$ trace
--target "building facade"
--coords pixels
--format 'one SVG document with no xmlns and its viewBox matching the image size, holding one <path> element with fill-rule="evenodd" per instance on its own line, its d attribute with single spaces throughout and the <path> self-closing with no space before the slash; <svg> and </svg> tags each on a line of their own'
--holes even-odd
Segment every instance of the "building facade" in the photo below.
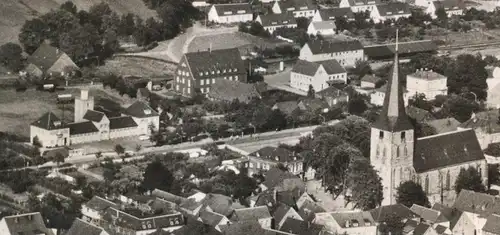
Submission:
<svg viewBox="0 0 500 235">
<path fill-rule="evenodd" d="M 336 34 L 336 26 L 335 21 L 331 20 L 329 21 L 324 21 L 316 22 L 312 21 L 309 25 L 307 31 L 308 35 L 319 35 L 323 36 L 334 35 Z"/>
<path fill-rule="evenodd" d="M 310 86 L 317 92 L 321 91 L 329 87 L 328 81 L 342 81 L 344 84 L 347 80 L 347 73 L 345 69 L 335 60 L 331 60 L 318 62 L 310 62 L 302 60 L 298 60 L 294 66 L 291 72 L 290 77 L 290 86 L 294 88 L 298 89 L 302 91 L 308 91 Z"/>
<path fill-rule="evenodd" d="M 213 50 L 187 53 L 183 56 L 176 69 L 173 85 L 174 91 L 184 96 L 193 96 L 198 89 L 201 94 L 208 93 L 212 84 L 215 84 L 218 80 L 223 79 L 234 81 L 246 82 L 247 78 L 247 71 L 240 54 L 237 48 L 231 48 L 233 49 Z"/>
<path fill-rule="evenodd" d="M 364 60 L 364 52 L 362 44 L 358 40 L 352 41 L 337 41 L 319 40 L 315 40 L 306 43 L 301 49 L 299 59 L 308 61 L 312 62 L 316 62 L 328 60 L 336 60 L 344 67 L 354 67 L 356 62 Z"/>
<path fill-rule="evenodd" d="M 356 13 L 361 12 L 370 11 L 374 10 L 374 9 L 376 5 L 380 4 L 380 0 L 341 0 L 341 1 L 339 5 L 340 8 L 344 8 L 348 7 L 352 10 L 351 11 Z"/>
<path fill-rule="evenodd" d="M 302 0 L 304 1 L 296 0 L 289 0 L 285 1 L 275 1 L 273 4 L 271 9 L 274 14 L 291 13 L 296 18 L 300 17 L 304 17 L 309 18 L 314 16 L 314 13 L 316 9 L 315 5 L 309 0 Z"/>
<path fill-rule="evenodd" d="M 272 34 L 276 29 L 281 28 L 296 28 L 297 24 L 295 18 L 292 14 L 284 13 L 280 14 L 273 14 L 261 15 L 257 16 L 256 20 L 255 21 L 260 23 L 264 28 L 266 30 L 270 33 Z"/>
<path fill-rule="evenodd" d="M 436 11 L 441 8 L 443 8 L 447 14 L 448 17 L 456 16 L 460 16 L 463 15 L 463 8 L 459 5 L 458 1 L 448 0 L 446 0 L 442 1 L 427 1 L 427 7 L 425 11 L 425 13 L 429 14 L 433 20 L 437 18 Z"/>
<path fill-rule="evenodd" d="M 401 18 L 407 18 L 411 16 L 410 6 L 406 3 L 400 2 L 392 2 L 390 3 L 383 4 L 379 5 L 376 5 L 370 13 L 370 18 L 376 23 L 383 22 L 387 20 L 397 20 Z"/>
<path fill-rule="evenodd" d="M 455 194 L 452 185 L 457 177 L 460 169 L 474 166 L 482 175 L 483 183 L 487 183 L 488 175 L 486 161 L 476 136 L 472 129 L 462 130 L 418 138 L 414 138 L 414 127 L 406 113 L 403 98 L 403 90 L 400 85 L 398 51 L 396 45 L 393 73 L 388 82 L 382 112 L 377 121 L 372 125 L 371 136 L 370 161 L 382 179 L 384 194 L 382 205 L 395 204 L 396 190 L 400 183 L 410 180 L 420 183 L 427 194 L 431 203 L 436 202 L 444 203 L 454 199 Z"/>
<path fill-rule="evenodd" d="M 208 20 L 217 23 L 223 23 L 228 24 L 235 23 L 253 21 L 253 15 L 250 4 L 245 3 L 240 4 L 213 4 L 208 13 Z"/>
<path fill-rule="evenodd" d="M 407 82 L 406 89 L 408 93 L 412 96 L 416 94 L 424 94 L 427 100 L 432 100 L 438 95 L 442 95 L 446 96 L 448 93 L 447 81 L 447 77 L 444 76 L 431 70 L 418 69 L 414 74 L 407 75 Z"/>
<path fill-rule="evenodd" d="M 331 21 L 335 21 L 337 18 L 342 17 L 346 19 L 347 21 L 351 21 L 354 20 L 354 15 L 350 7 L 345 7 L 343 8 L 336 8 L 320 9 L 316 10 L 314 15 L 312 19 L 312 22 Z"/>
<path fill-rule="evenodd" d="M 280 163 L 289 169 L 289 172 L 295 175 L 297 175 L 303 172 L 303 159 L 298 155 L 286 149 L 277 147 L 265 147 L 261 149 L 248 155 L 248 161 L 243 164 L 247 168 L 249 176 L 256 174 L 260 172 L 264 172 L 269 170 Z"/>
</svg>

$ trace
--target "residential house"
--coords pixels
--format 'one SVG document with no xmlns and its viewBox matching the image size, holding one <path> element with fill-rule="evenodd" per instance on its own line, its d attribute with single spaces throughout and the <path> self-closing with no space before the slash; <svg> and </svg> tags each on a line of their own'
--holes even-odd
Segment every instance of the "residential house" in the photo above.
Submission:
<svg viewBox="0 0 500 235">
<path fill-rule="evenodd" d="M 208 225 L 203 223 L 199 218 L 191 215 L 187 215 L 186 217 L 185 215 L 185 225 L 178 229 L 172 232 L 168 232 L 166 235 L 222 235 L 222 233 L 214 228 Z M 165 235 L 164 231 L 161 231 L 160 235 Z M 152 234 L 147 234 L 150 235 L 154 235 Z"/>
<path fill-rule="evenodd" d="M 227 24 L 243 22 L 252 21 L 253 19 L 253 13 L 250 4 L 246 3 L 240 3 L 236 4 L 213 4 L 210 9 L 208 13 L 208 20 L 217 23 L 223 23 Z"/>
<path fill-rule="evenodd" d="M 336 33 L 336 26 L 335 21 L 331 20 L 329 21 L 319 21 L 315 22 L 315 21 L 310 22 L 310 23 L 307 29 L 307 34 L 312 35 L 317 35 L 326 36 L 335 35 Z"/>
<path fill-rule="evenodd" d="M 272 220 L 273 218 L 269 212 L 269 210 L 267 206 L 256 206 L 258 207 L 243 208 L 239 209 L 235 209 L 231 217 L 231 220 L 240 222 L 247 221 L 258 221 L 262 228 L 271 228 L 272 226 Z"/>
<path fill-rule="evenodd" d="M 78 218 L 76 218 L 72 224 L 70 228 L 65 234 L 70 235 L 111 235 L 107 232 L 102 228 L 93 224 L 86 222 Z"/>
<path fill-rule="evenodd" d="M 320 235 L 322 234 L 323 226 L 318 225 L 306 222 L 306 221 L 301 220 L 290 217 L 287 217 L 279 230 L 293 234 L 302 235 Z"/>
<path fill-rule="evenodd" d="M 358 40 L 350 41 L 343 41 L 321 40 L 314 40 L 308 42 L 301 48 L 300 53 L 299 59 L 311 62 L 316 62 L 330 60 L 336 60 L 344 67 L 354 67 L 357 60 L 364 60 L 364 52 L 362 44 Z"/>
<path fill-rule="evenodd" d="M 272 34 L 276 29 L 281 28 L 295 28 L 297 27 L 297 23 L 293 14 L 289 13 L 283 13 L 279 14 L 273 14 L 261 15 L 257 16 L 257 17 L 255 21 L 260 23 L 264 28 L 266 30 L 270 33 Z"/>
<path fill-rule="evenodd" d="M 82 219 L 87 222 L 90 222 L 94 224 L 100 224 L 102 220 L 102 216 L 105 210 L 109 207 L 118 208 L 118 205 L 115 203 L 105 199 L 98 196 L 93 196 L 92 199 L 85 203 L 81 206 Z"/>
<path fill-rule="evenodd" d="M 447 77 L 438 73 L 431 71 L 433 70 L 420 69 L 416 69 L 418 70 L 414 73 L 407 75 L 407 80 L 406 89 L 410 95 L 421 94 L 425 95 L 426 99 L 433 100 L 437 95 L 447 96 L 448 92 L 447 81 Z"/>
<path fill-rule="evenodd" d="M 332 212 L 316 213 L 313 223 L 318 224 L 324 226 L 325 230 L 331 233 L 335 233 L 340 234 L 346 233 L 350 235 L 375 235 L 378 233 L 376 224 L 370 212 L 362 211 L 357 212 L 355 211 L 343 211 L 341 212 Z"/>
<path fill-rule="evenodd" d="M 425 123 L 427 124 L 435 129 L 437 134 L 442 133 L 444 133 L 452 131 L 457 130 L 461 123 L 457 120 L 454 118 L 443 118 L 445 119 L 442 119 L 430 120 Z"/>
<path fill-rule="evenodd" d="M 409 117 L 415 120 L 417 123 L 421 123 L 433 120 L 435 120 L 434 116 L 428 111 L 414 106 L 412 105 L 410 105 L 406 107 L 406 112 L 408 116 Z"/>
<path fill-rule="evenodd" d="M 220 194 L 209 193 L 203 199 L 200 203 L 202 204 L 202 211 L 205 210 L 214 212 L 225 216 L 229 218 L 232 214 L 235 209 L 246 208 L 237 202 L 236 202 L 230 197 Z"/>
<path fill-rule="evenodd" d="M 400 2 L 391 2 L 383 4 L 377 5 L 374 8 L 370 13 L 370 17 L 375 23 L 384 22 L 387 20 L 397 20 L 401 18 L 407 18 L 411 16 L 411 12 L 410 7 L 408 3 Z"/>
<path fill-rule="evenodd" d="M 500 199 L 494 196 L 483 193 L 474 192 L 472 191 L 463 189 L 459 194 L 452 207 L 462 213 L 458 214 L 458 218 L 454 223 L 452 230 L 453 234 L 485 234 L 481 232 L 490 218 L 491 219 L 490 224 L 497 219 L 490 216 L 493 214 L 497 214 L 500 209 Z M 486 229 L 488 233 L 490 227 L 489 226 Z"/>
<path fill-rule="evenodd" d="M 17 215 L 7 216 L 3 217 L 0 222 L 0 234 L 5 235 L 35 234 L 40 235 L 38 234 L 49 235 L 55 235 L 52 231 L 45 226 L 44 220 L 39 212 L 35 212 L 33 213 L 21 214 Z"/>
<path fill-rule="evenodd" d="M 364 75 L 361 79 L 361 88 L 370 89 L 375 89 L 377 85 L 379 85 L 382 81 L 382 79 L 374 75 L 366 74 L 368 75 Z"/>
<path fill-rule="evenodd" d="M 288 218 L 290 218 L 298 220 L 303 220 L 299 213 L 295 210 L 293 206 L 292 206 L 280 203 L 274 211 L 273 215 L 274 221 L 274 227 L 278 229 L 281 229 L 283 225 Z"/>
<path fill-rule="evenodd" d="M 298 212 L 302 219 L 305 221 L 312 223 L 313 219 L 314 220 L 316 212 L 317 213 L 321 213 L 326 212 L 324 208 L 319 205 L 317 204 L 319 203 L 309 201 L 305 201 L 298 209 L 299 209 Z"/>
<path fill-rule="evenodd" d="M 272 108 L 272 110 L 279 110 L 283 113 L 288 116 L 292 115 L 294 111 L 298 109 L 298 102 L 296 101 L 282 101 L 284 102 L 279 102 L 275 104 Z"/>
<path fill-rule="evenodd" d="M 432 18 L 432 19 L 436 19 L 437 18 L 436 11 L 441 8 L 444 9 L 448 17 L 456 16 L 460 16 L 463 15 L 463 9 L 464 9 L 460 2 L 456 0 L 444 0 L 442 1 L 437 1 L 427 2 L 429 3 L 426 10 L 425 9 L 425 13 L 429 14 Z"/>
<path fill-rule="evenodd" d="M 496 109 L 500 108 L 500 67 L 496 67 L 492 72 L 494 76 L 490 76 L 487 80 L 486 79 L 488 87 L 487 94 L 487 98 L 486 103 L 488 108 L 492 108 Z"/>
<path fill-rule="evenodd" d="M 50 45 L 46 43 L 42 43 L 36 51 L 32 55 L 28 57 L 27 62 L 28 65 L 26 66 L 25 71 L 30 75 L 35 77 L 52 76 L 61 76 L 63 77 L 75 70 L 79 70 L 78 66 L 77 66 L 67 54 L 57 48 Z"/>
<path fill-rule="evenodd" d="M 385 96 L 387 89 L 387 85 L 384 85 L 374 90 L 370 95 L 370 103 L 377 106 L 382 106 L 384 103 Z M 410 98 L 410 94 L 405 90 L 403 94 L 404 105 L 407 106 Z"/>
<path fill-rule="evenodd" d="M 487 217 L 486 222 L 482 229 L 482 234 L 485 235 L 500 235 L 500 215 L 495 214 L 491 214 L 491 215 Z"/>
<path fill-rule="evenodd" d="M 214 50 L 196 52 L 192 52 L 184 54 L 176 69 L 174 82 L 173 85 L 175 91 L 185 96 L 193 96 L 198 88 L 203 95 L 210 91 L 210 86 L 223 79 L 235 81 L 246 82 L 247 74 L 245 65 L 241 58 L 239 50 L 235 47 L 230 49 Z"/>
<path fill-rule="evenodd" d="M 298 104 L 298 106 L 301 111 L 310 112 L 314 113 L 319 112 L 323 113 L 328 112 L 329 105 L 328 104 L 326 101 L 319 99 L 302 99 Z"/>
<path fill-rule="evenodd" d="M 290 75 L 290 86 L 297 89 L 304 91 L 308 91 L 311 85 L 315 92 L 321 91 L 329 87 L 328 81 L 341 81 L 346 84 L 347 80 L 347 73 L 345 69 L 335 60 L 331 60 L 316 62 L 311 62 L 303 60 L 298 60 L 295 65 L 294 65 Z"/>
<path fill-rule="evenodd" d="M 230 103 L 235 100 L 244 103 L 248 103 L 255 98 L 260 99 L 261 97 L 255 85 L 255 84 L 244 83 L 239 81 L 225 80 L 220 80 L 213 84 L 208 88 L 209 90 L 206 96 L 210 100 L 222 101 Z"/>
<path fill-rule="evenodd" d="M 268 228 L 262 228 L 259 224 L 258 222 L 252 221 L 246 221 L 242 222 L 237 222 L 229 225 L 221 226 L 222 232 L 223 235 L 236 235 L 234 234 L 243 235 L 253 235 L 257 234 L 264 235 L 294 235 L 289 233 L 288 233 Z"/>
<path fill-rule="evenodd" d="M 448 228 L 450 227 L 450 222 L 448 217 L 440 211 L 415 204 L 410 208 L 411 211 L 417 215 L 426 223 L 432 225 L 440 225 L 445 227 Z"/>
<path fill-rule="evenodd" d="M 470 119 L 460 124 L 457 129 L 461 130 L 470 128 L 474 130 L 482 149 L 486 149 L 489 144 L 496 143 L 500 143 L 500 125 L 498 122 L 499 115 L 497 110 L 488 110 L 490 111 L 485 111 L 477 113 L 472 114 Z"/>
<path fill-rule="evenodd" d="M 384 223 L 389 220 L 396 218 L 399 218 L 401 222 L 406 224 L 409 221 L 413 221 L 417 222 L 419 219 L 416 214 L 412 212 L 409 208 L 401 204 L 395 204 L 391 205 L 382 206 L 378 207 L 369 211 L 371 213 L 372 217 L 379 228 L 379 231 L 384 231 L 388 230 L 393 234 L 399 234 L 401 231 L 395 231 L 390 227 L 385 227 Z M 407 232 L 402 234 L 408 234 Z"/>
<path fill-rule="evenodd" d="M 284 0 L 282 1 L 275 1 L 272 6 L 272 11 L 274 14 L 291 13 L 292 13 L 295 18 L 302 17 L 313 17 L 316 7 L 312 1 L 310 0 Z"/>
<path fill-rule="evenodd" d="M 214 228 L 218 231 L 221 231 L 220 226 L 222 225 L 226 225 L 232 222 L 225 216 L 215 212 L 206 210 L 204 210 L 199 213 L 199 217 L 203 223 L 210 226 Z"/>
<path fill-rule="evenodd" d="M 435 42 L 431 40 L 419 40 L 421 41 L 399 42 L 398 45 L 398 58 L 409 58 L 412 56 L 422 53 L 437 53 L 437 46 Z M 389 60 L 393 59 L 395 52 L 395 43 L 388 43 L 390 44 L 374 45 L 368 45 L 364 47 L 365 60 Z"/>
<path fill-rule="evenodd" d="M 338 17 L 343 17 L 348 21 L 354 20 L 354 15 L 350 7 L 345 7 L 343 8 L 332 8 L 320 9 L 316 10 L 314 15 L 312 19 L 312 22 L 331 21 L 335 21 Z"/>
<path fill-rule="evenodd" d="M 106 229 L 106 231 L 112 231 L 116 233 L 144 235 L 154 232 L 159 229 L 166 231 L 173 231 L 183 226 L 184 222 L 184 218 L 181 213 L 173 211 L 158 215 L 150 212 L 145 212 L 135 208 L 125 208 L 125 210 L 108 207 L 103 214 L 103 219 L 104 221 L 102 227 Z"/>
<path fill-rule="evenodd" d="M 283 171 L 277 168 L 273 168 L 264 173 L 264 177 L 265 179 L 259 187 L 261 187 L 262 191 L 270 190 L 274 189 L 277 193 L 278 192 L 297 190 L 300 192 L 305 192 L 305 183 L 297 176 L 287 171 Z M 275 194 L 270 195 L 275 198 Z M 266 203 L 261 205 L 267 205 Z"/>
<path fill-rule="evenodd" d="M 288 168 L 290 173 L 297 175 L 303 172 L 303 159 L 297 154 L 287 149 L 279 147 L 272 147 L 268 146 L 260 149 L 248 155 L 248 161 L 244 164 L 248 170 L 248 175 L 250 176 L 261 171 L 266 171 L 281 163 Z"/>
<path fill-rule="evenodd" d="M 336 88 L 332 86 L 316 93 L 316 97 L 325 101 L 331 107 L 343 102 L 347 102 L 349 101 L 349 97 L 348 93 L 340 89 Z"/>
<path fill-rule="evenodd" d="M 355 13 L 369 11 L 369 12 L 374 10 L 376 5 L 380 5 L 378 4 L 382 3 L 378 0 L 341 0 L 340 4 L 339 5 L 340 8 L 344 8 L 348 7 L 352 10 L 351 11 Z"/>
</svg>

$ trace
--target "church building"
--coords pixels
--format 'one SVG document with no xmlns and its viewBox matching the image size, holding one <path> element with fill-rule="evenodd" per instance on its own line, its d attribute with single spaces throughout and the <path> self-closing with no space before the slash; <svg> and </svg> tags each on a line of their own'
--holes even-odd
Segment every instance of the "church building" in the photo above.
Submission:
<svg viewBox="0 0 500 235">
<path fill-rule="evenodd" d="M 400 83 L 398 48 L 397 43 L 392 74 L 388 81 L 382 112 L 371 128 L 371 138 L 370 161 L 382 180 L 384 195 L 382 205 L 396 204 L 396 189 L 402 183 L 409 180 L 418 182 L 427 194 L 431 204 L 436 202 L 445 203 L 452 202 L 455 197 L 454 185 L 461 168 L 473 166 L 480 172 L 484 185 L 487 185 L 488 173 L 487 164 L 481 148 L 475 133 L 472 129 L 465 129 L 419 138 L 415 136 L 414 127 L 406 113 L 403 98 L 403 90 Z"/>
</svg>

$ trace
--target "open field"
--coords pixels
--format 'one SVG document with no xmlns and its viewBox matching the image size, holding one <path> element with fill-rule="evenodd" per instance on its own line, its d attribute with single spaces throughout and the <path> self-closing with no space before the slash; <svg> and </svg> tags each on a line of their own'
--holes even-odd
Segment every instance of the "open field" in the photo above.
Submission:
<svg viewBox="0 0 500 235">
<path fill-rule="evenodd" d="M 132 57 L 116 57 L 106 61 L 105 65 L 101 66 L 97 68 L 99 74 L 106 74 L 113 73 L 117 75 L 130 76 L 148 77 L 163 76 L 173 74 L 176 65 L 158 61 L 147 59 Z"/>
<path fill-rule="evenodd" d="M 249 34 L 238 32 L 232 33 L 225 33 L 219 34 L 198 36 L 194 38 L 191 42 L 188 47 L 188 52 L 205 51 L 211 47 L 212 50 L 216 50 L 232 48 L 252 47 L 256 46 L 262 48 L 273 48 L 280 45 L 287 45 L 291 43 L 279 40 L 266 39 L 254 36 Z"/>
<path fill-rule="evenodd" d="M 0 37 L 0 45 L 9 42 L 17 42 L 19 31 L 25 21 L 33 18 L 57 8 L 67 0 L 0 0 L 0 30 L 2 37 Z M 142 0 L 71 0 L 80 10 L 88 10 L 93 5 L 102 2 L 108 3 L 113 10 L 120 14 L 129 13 L 133 13 L 144 19 L 151 17 L 156 16 L 156 12 L 149 9 L 145 6 Z"/>
<path fill-rule="evenodd" d="M 29 124 L 36 120 L 45 113 L 50 111 L 57 115 L 60 118 L 62 118 L 63 112 L 62 105 L 58 105 L 56 99 L 58 94 L 66 94 L 70 93 L 75 96 L 79 95 L 79 89 L 69 89 L 53 92 L 39 91 L 32 89 L 22 92 L 17 92 L 12 89 L 5 89 L 0 91 L 0 131 L 14 133 L 21 136 L 29 136 Z M 116 96 L 112 96 L 101 90 L 90 90 L 90 94 L 95 96 L 96 107 L 102 105 L 107 107 L 119 104 L 123 101 L 118 100 Z M 69 104 L 70 105 L 65 105 L 64 120 L 68 122 L 73 120 L 73 105 Z"/>
</svg>

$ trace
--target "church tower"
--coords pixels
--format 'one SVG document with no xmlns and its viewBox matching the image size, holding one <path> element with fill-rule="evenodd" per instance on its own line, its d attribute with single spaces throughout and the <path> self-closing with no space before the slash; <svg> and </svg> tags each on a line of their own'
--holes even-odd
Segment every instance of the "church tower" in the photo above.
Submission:
<svg viewBox="0 0 500 235">
<path fill-rule="evenodd" d="M 382 111 L 378 119 L 373 125 L 371 129 L 371 138 L 370 159 L 371 163 L 381 178 L 384 191 L 382 205 L 396 204 L 395 198 L 396 190 L 400 183 L 411 179 L 413 174 L 414 128 L 410 120 L 405 111 L 403 96 L 403 89 L 400 82 L 398 51 L 398 32 L 396 32 L 396 41 L 394 63 L 391 77 L 388 80 Z"/>
<path fill-rule="evenodd" d="M 80 97 L 75 98 L 74 109 L 74 122 L 81 122 L 85 120 L 83 118 L 85 114 L 86 114 L 87 110 L 93 110 L 94 108 L 94 98 L 91 96 L 89 96 L 89 90 L 83 89 L 82 88 Z"/>
</svg>

